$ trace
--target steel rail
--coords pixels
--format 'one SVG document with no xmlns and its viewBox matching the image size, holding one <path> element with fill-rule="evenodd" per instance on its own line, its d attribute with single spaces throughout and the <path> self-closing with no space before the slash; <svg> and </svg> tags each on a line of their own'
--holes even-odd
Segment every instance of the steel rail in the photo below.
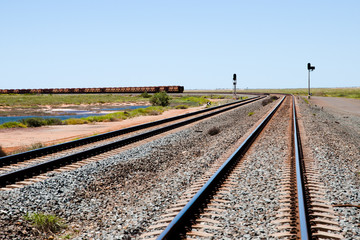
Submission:
<svg viewBox="0 0 360 240">
<path fill-rule="evenodd" d="M 191 226 L 191 222 L 201 213 L 201 209 L 205 208 L 211 197 L 217 190 L 221 184 L 226 178 L 234 167 L 240 160 L 247 150 L 263 129 L 270 120 L 284 100 L 285 95 L 276 106 L 256 128 L 244 141 L 240 146 L 212 176 L 200 190 L 196 194 L 175 217 L 157 239 L 157 240 L 168 239 L 168 240 L 181 239 L 185 234 L 187 230 Z"/>
<path fill-rule="evenodd" d="M 64 150 L 69 149 L 88 144 L 99 141 L 118 136 L 126 134 L 132 132 L 160 125 L 166 123 L 178 120 L 210 111 L 244 102 L 253 101 L 262 98 L 258 96 L 253 98 L 237 101 L 230 103 L 198 111 L 177 116 L 156 121 L 122 129 L 105 133 L 68 142 L 46 147 L 25 152 L 4 157 L 0 157 L 0 167 L 6 166 L 12 164 L 22 162 L 34 158 L 58 152 Z"/>
<path fill-rule="evenodd" d="M 17 181 L 21 181 L 27 178 L 38 175 L 44 172 L 48 171 L 82 160 L 105 152 L 139 141 L 162 133 L 176 128 L 184 126 L 189 124 L 221 113 L 255 101 L 262 98 L 253 98 L 247 101 L 243 101 L 231 106 L 199 116 L 179 122 L 169 125 L 153 130 L 133 136 L 100 146 L 87 150 L 44 162 L 36 165 L 17 170 L 7 173 L 0 175 L 0 187 L 3 187 L 9 184 L 15 183 Z"/>
<path fill-rule="evenodd" d="M 298 129 L 297 120 L 296 110 L 295 105 L 295 98 L 296 97 L 292 96 L 293 100 L 293 125 L 294 133 L 293 137 L 294 141 L 294 149 L 295 155 L 296 173 L 297 187 L 298 205 L 299 215 L 300 229 L 301 239 L 304 240 L 312 239 L 310 227 L 310 219 L 308 214 L 308 210 L 306 202 L 305 189 L 305 185 L 303 173 L 304 172 L 303 165 L 303 158 L 300 137 Z"/>
</svg>

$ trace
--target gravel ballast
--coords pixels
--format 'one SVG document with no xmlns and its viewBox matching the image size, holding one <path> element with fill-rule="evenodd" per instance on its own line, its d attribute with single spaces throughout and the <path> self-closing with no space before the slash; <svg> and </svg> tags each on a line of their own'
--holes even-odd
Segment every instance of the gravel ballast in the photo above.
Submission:
<svg viewBox="0 0 360 240">
<path fill-rule="evenodd" d="M 306 104 L 301 98 L 297 98 L 300 108 L 301 118 L 303 122 L 307 137 L 307 142 L 305 143 L 310 150 L 315 163 L 320 171 L 321 181 L 325 184 L 326 199 L 333 205 L 344 205 L 341 207 L 333 207 L 338 215 L 340 227 L 343 231 L 339 232 L 347 239 L 360 239 L 360 210 L 356 207 L 351 207 L 351 205 L 360 205 L 360 117 L 355 115 L 347 114 L 333 110 L 328 110 L 319 106 Z"/>
<path fill-rule="evenodd" d="M 42 182 L 11 191 L 0 193 L 0 223 L 2 227 L 0 231 L 0 239 L 35 239 L 37 233 L 23 219 L 23 215 L 27 212 L 42 212 L 55 214 L 63 218 L 69 227 L 66 234 L 79 239 L 125 239 L 137 237 L 150 223 L 152 218 L 161 214 L 168 205 L 175 202 L 181 194 L 191 183 L 202 175 L 209 167 L 217 159 L 272 107 L 274 103 L 262 107 L 261 102 L 256 102 L 196 124 L 191 127 L 129 150 L 105 160 L 87 165 L 76 170 L 61 174 Z M 218 134 L 211 136 L 208 131 L 216 126 L 221 130 Z M 248 116 L 248 112 L 254 112 L 253 116 Z"/>
<path fill-rule="evenodd" d="M 0 239 L 39 239 L 51 236 L 52 234 L 41 234 L 22 218 L 28 212 L 41 212 L 54 214 L 64 219 L 68 226 L 66 231 L 53 235 L 58 238 L 68 235 L 73 239 L 136 239 L 157 219 L 197 180 L 229 149 L 267 112 L 274 106 L 275 102 L 264 106 L 258 101 L 229 112 L 192 125 L 185 129 L 128 150 L 98 162 L 89 164 L 76 170 L 58 174 L 42 182 L 14 190 L 0 193 Z M 277 136 L 287 133 L 286 128 L 288 121 L 282 114 L 274 115 L 275 121 L 255 150 L 249 153 L 244 163 L 244 172 L 239 176 L 239 180 L 244 182 L 240 190 L 233 190 L 229 196 L 234 208 L 224 218 L 224 231 L 217 233 L 215 239 L 267 239 L 276 231 L 276 227 L 271 223 L 279 206 L 277 202 L 280 185 L 282 164 L 287 155 L 287 138 Z M 360 205 L 360 177 L 359 173 L 360 139 L 360 118 L 349 114 L 345 115 L 306 104 L 302 99 L 298 98 L 299 114 L 304 126 L 308 140 L 305 144 L 310 150 L 318 169 L 321 169 L 320 177 L 325 186 L 327 200 L 332 204 L 353 205 Z M 360 213 L 357 207 L 335 207 L 339 220 L 342 235 L 347 239 L 360 239 Z M 213 131 L 216 127 L 220 132 Z"/>
<path fill-rule="evenodd" d="M 232 190 L 227 196 L 226 200 L 230 201 L 228 209 L 222 216 L 224 220 L 223 225 L 223 230 L 215 233 L 214 239 L 269 239 L 277 230 L 276 226 L 273 222 L 276 218 L 277 211 L 280 207 L 279 202 L 279 195 L 284 163 L 289 157 L 291 153 L 291 149 L 289 149 L 290 134 L 289 129 L 291 122 L 289 121 L 290 113 L 289 109 L 290 99 L 285 100 L 280 108 L 269 123 L 264 132 L 260 134 L 241 162 L 241 172 L 237 173 L 236 179 L 238 182 L 238 187 Z"/>
</svg>

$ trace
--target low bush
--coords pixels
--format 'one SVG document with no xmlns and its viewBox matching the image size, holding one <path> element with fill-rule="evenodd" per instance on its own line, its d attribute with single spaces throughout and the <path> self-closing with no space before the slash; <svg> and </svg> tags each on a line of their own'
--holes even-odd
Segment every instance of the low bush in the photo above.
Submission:
<svg viewBox="0 0 360 240">
<path fill-rule="evenodd" d="M 207 96 L 183 96 L 185 97 L 178 98 L 173 100 L 174 103 L 179 103 L 183 105 L 194 106 L 200 106 L 205 104 L 210 101 L 207 98 Z"/>
<path fill-rule="evenodd" d="M 22 123 L 18 122 L 7 122 L 2 124 L 1 123 L 0 128 L 26 128 L 27 126 Z"/>
<path fill-rule="evenodd" d="M 62 229 L 67 228 L 66 224 L 65 224 L 63 219 L 60 218 L 55 215 L 40 213 L 27 213 L 24 217 L 25 220 L 31 223 L 34 227 L 38 229 L 39 231 L 49 233 L 47 232 L 55 233 Z"/>
<path fill-rule="evenodd" d="M 150 112 L 149 110 L 148 115 L 153 116 L 160 115 L 161 113 L 157 111 L 153 110 L 151 111 Z"/>
<path fill-rule="evenodd" d="M 174 108 L 177 109 L 186 109 L 190 107 L 187 105 L 178 105 Z"/>
<path fill-rule="evenodd" d="M 208 134 L 212 136 L 217 134 L 221 131 L 220 130 L 218 127 L 214 127 L 208 130 Z"/>
<path fill-rule="evenodd" d="M 146 92 L 148 91 L 146 91 L 144 92 L 139 95 L 143 98 L 149 98 L 152 96 Z"/>
<path fill-rule="evenodd" d="M 248 116 L 252 116 L 254 113 L 255 112 L 250 112 L 249 111 Z"/>
<path fill-rule="evenodd" d="M 267 98 L 262 101 L 262 106 L 266 106 L 268 104 L 272 102 L 273 101 L 269 98 Z"/>
<path fill-rule="evenodd" d="M 154 106 L 164 106 L 162 107 L 168 106 L 170 102 L 170 98 L 167 93 L 163 91 L 164 92 L 155 93 L 150 99 L 150 103 Z"/>
<path fill-rule="evenodd" d="M 71 119 L 64 120 L 64 124 L 69 125 L 84 124 L 88 123 L 90 122 L 84 119 L 78 118 L 73 118 Z"/>
<path fill-rule="evenodd" d="M 27 151 L 29 151 L 45 147 L 45 145 L 39 142 L 37 143 L 35 143 L 31 145 L 31 146 L 27 148 Z"/>
<path fill-rule="evenodd" d="M 49 119 L 45 119 L 46 125 L 62 125 L 63 123 L 61 119 L 55 118 L 47 118 Z"/>
<path fill-rule="evenodd" d="M 20 122 L 28 127 L 38 127 L 42 126 L 47 125 L 46 120 L 42 118 L 36 117 L 32 118 L 29 118 L 21 119 Z"/>
</svg>

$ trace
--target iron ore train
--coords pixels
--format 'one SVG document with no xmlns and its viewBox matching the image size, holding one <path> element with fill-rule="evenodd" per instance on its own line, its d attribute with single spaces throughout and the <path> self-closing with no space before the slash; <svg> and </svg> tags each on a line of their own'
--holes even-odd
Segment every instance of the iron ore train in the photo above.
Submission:
<svg viewBox="0 0 360 240">
<path fill-rule="evenodd" d="M 150 87 L 118 87 L 96 88 L 57 88 L 35 89 L 0 89 L 0 94 L 66 94 L 99 93 L 144 93 L 142 92 L 154 93 L 164 91 L 168 93 L 181 93 L 185 90 L 183 86 L 152 86 Z"/>
</svg>

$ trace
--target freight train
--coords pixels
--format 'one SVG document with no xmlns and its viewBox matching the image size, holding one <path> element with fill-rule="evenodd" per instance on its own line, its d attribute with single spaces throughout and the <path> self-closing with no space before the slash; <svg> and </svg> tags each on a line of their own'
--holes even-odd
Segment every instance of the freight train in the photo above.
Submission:
<svg viewBox="0 0 360 240">
<path fill-rule="evenodd" d="M 0 94 L 12 94 L 10 93 L 17 94 L 80 94 L 85 93 L 83 94 L 90 93 L 144 93 L 142 92 L 154 93 L 164 91 L 168 93 L 181 93 L 185 90 L 183 86 L 154 86 L 150 87 L 118 87 L 96 88 L 58 88 L 36 89 L 0 89 Z"/>
</svg>

